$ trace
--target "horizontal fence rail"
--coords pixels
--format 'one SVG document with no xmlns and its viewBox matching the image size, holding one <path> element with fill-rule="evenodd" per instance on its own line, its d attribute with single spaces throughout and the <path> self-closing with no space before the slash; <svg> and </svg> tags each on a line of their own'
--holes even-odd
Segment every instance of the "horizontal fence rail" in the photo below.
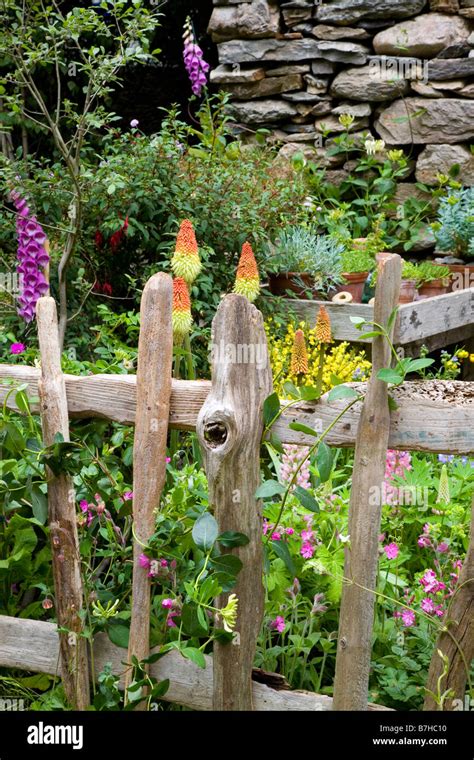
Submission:
<svg viewBox="0 0 474 760">
<path fill-rule="evenodd" d="M 0 616 L 0 667 L 14 668 L 53 675 L 58 674 L 59 640 L 56 624 L 47 622 Z M 185 706 L 195 710 L 209 711 L 213 710 L 213 676 L 212 657 L 206 655 L 206 668 L 202 669 L 176 651 L 171 651 L 150 666 L 150 675 L 161 681 L 169 678 L 170 685 L 166 694 L 160 699 Z M 306 691 L 291 691 L 287 688 L 277 689 L 253 680 L 253 709 L 257 711 L 332 711 L 332 697 L 316 694 Z M 96 677 L 107 663 L 111 663 L 113 673 L 119 675 L 124 674 L 127 651 L 112 644 L 106 634 L 100 633 L 94 637 L 94 666 Z M 388 707 L 369 703 L 368 709 L 372 711 L 392 711 Z M 123 690 L 124 682 L 123 677 L 120 684 Z"/>
<path fill-rule="evenodd" d="M 422 451 L 438 453 L 469 454 L 474 453 L 474 382 L 432 380 L 405 382 L 401 388 L 391 389 L 390 394 L 398 405 L 398 409 L 391 413 L 389 448 Z M 65 378 L 69 415 L 74 418 L 88 418 L 97 417 L 134 426 L 136 409 L 136 377 L 132 375 L 102 375 L 74 376 L 65 374 Z M 321 431 L 325 430 L 346 405 L 343 400 L 329 403 L 326 395 L 317 403 L 306 402 L 290 407 L 274 425 L 273 430 L 283 443 L 307 445 L 314 443 L 314 438 L 289 429 L 290 422 L 299 422 Z M 172 380 L 169 427 L 194 432 L 199 412 L 211 389 L 210 381 Z M 38 394 L 38 379 L 41 371 L 33 367 L 0 364 L 0 404 L 3 403 L 11 387 L 1 381 L 8 379 L 18 383 L 28 383 L 28 396 L 35 398 Z M 328 434 L 325 439 L 329 446 L 354 447 L 362 404 L 358 403 L 347 412 Z M 13 392 L 6 401 L 9 408 L 15 409 Z M 364 394 L 366 383 L 351 383 Z M 32 410 L 38 411 L 38 403 L 32 403 Z"/>
</svg>

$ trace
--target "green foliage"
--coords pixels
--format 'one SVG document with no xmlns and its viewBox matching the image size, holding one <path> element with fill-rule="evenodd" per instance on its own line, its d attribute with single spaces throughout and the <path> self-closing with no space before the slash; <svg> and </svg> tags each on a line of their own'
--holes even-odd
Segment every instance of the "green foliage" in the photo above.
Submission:
<svg viewBox="0 0 474 760">
<path fill-rule="evenodd" d="M 454 255 L 468 258 L 474 258 L 474 188 L 452 190 L 448 195 L 441 199 L 438 210 L 437 221 L 432 225 L 434 230 L 438 249 L 442 251 L 450 252 Z"/>
<path fill-rule="evenodd" d="M 295 226 L 289 226 L 281 231 L 276 242 L 269 246 L 270 250 L 269 257 L 264 264 L 267 271 L 276 272 L 286 272 L 290 271 L 309 274 L 314 277 L 316 286 L 325 289 L 331 284 L 337 284 L 341 279 L 341 255 L 344 247 L 331 237 L 318 235 L 315 227 Z"/>
</svg>

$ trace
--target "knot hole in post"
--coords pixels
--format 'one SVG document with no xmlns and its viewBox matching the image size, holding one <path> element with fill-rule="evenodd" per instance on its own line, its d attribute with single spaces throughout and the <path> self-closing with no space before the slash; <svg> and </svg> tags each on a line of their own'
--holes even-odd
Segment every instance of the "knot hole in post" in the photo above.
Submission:
<svg viewBox="0 0 474 760">
<path fill-rule="evenodd" d="M 204 428 L 204 438 L 211 448 L 216 448 L 224 445 L 228 437 L 228 430 L 223 421 L 214 421 L 212 422 L 205 423 Z"/>
</svg>

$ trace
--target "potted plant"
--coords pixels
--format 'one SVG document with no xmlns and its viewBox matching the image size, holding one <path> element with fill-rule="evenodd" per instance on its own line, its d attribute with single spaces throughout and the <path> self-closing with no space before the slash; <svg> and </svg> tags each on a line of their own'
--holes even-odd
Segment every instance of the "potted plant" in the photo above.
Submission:
<svg viewBox="0 0 474 760">
<path fill-rule="evenodd" d="M 408 261 L 403 261 L 402 270 L 402 275 L 399 299 L 399 303 L 409 303 L 415 300 L 419 275 L 417 265 Z"/>
<path fill-rule="evenodd" d="M 270 290 L 275 295 L 295 294 L 300 298 L 305 299 L 315 296 L 325 298 L 328 291 L 341 281 L 341 256 L 343 249 L 342 245 L 329 236 L 318 235 L 314 227 L 292 226 L 282 231 L 277 241 L 270 246 L 270 254 L 266 264 L 266 269 L 268 273 Z"/>
<path fill-rule="evenodd" d="M 445 252 L 450 257 L 444 262 L 452 274 L 449 290 L 458 289 L 470 286 L 474 279 L 474 263 L 468 260 L 474 259 L 474 187 L 451 191 L 449 195 L 442 198 L 439 204 L 437 221 L 432 224 L 437 246 L 437 252 Z"/>
<path fill-rule="evenodd" d="M 375 258 L 370 252 L 366 250 L 365 241 L 354 240 L 351 248 L 344 251 L 341 256 L 342 266 L 342 276 L 345 282 L 338 288 L 338 292 L 343 291 L 349 292 L 353 297 L 353 302 L 361 303 L 365 283 L 369 274 L 375 268 Z"/>
<path fill-rule="evenodd" d="M 450 280 L 450 271 L 448 266 L 443 266 L 430 261 L 425 261 L 417 266 L 418 274 L 418 286 L 419 298 L 423 299 L 440 295 L 447 293 Z"/>
</svg>

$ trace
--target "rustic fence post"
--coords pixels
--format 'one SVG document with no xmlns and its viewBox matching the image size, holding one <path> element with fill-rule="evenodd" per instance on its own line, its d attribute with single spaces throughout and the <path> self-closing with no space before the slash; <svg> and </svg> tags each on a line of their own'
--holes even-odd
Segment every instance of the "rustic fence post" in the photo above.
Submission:
<svg viewBox="0 0 474 760">
<path fill-rule="evenodd" d="M 257 639 L 262 623 L 264 605 L 262 547 L 262 514 L 255 493 L 260 481 L 260 442 L 263 430 L 263 402 L 272 390 L 272 379 L 262 315 L 245 297 L 233 294 L 224 298 L 213 321 L 212 334 L 212 389 L 198 416 L 197 433 L 204 456 L 209 486 L 209 500 L 221 532 L 231 530 L 242 532 L 248 536 L 250 543 L 233 551 L 243 563 L 234 591 L 238 598 L 238 612 L 234 642 L 227 644 L 214 642 L 213 665 L 213 710 L 253 710 L 251 677 Z M 225 606 L 229 595 L 224 594 L 216 601 L 219 608 Z"/>
<path fill-rule="evenodd" d="M 474 498 L 472 498 L 470 540 L 468 549 L 455 592 L 448 607 L 445 620 L 445 629 L 441 632 L 435 645 L 428 675 L 426 689 L 435 694 L 438 692 L 438 680 L 443 672 L 444 664 L 438 653 L 438 649 L 447 657 L 449 665 L 446 677 L 441 680 L 440 687 L 441 693 L 450 690 L 452 695 L 446 699 L 443 706 L 438 705 L 430 693 L 426 694 L 423 710 L 454 710 L 453 702 L 457 700 L 462 705 L 460 709 L 464 709 L 464 697 L 468 674 L 465 667 L 470 668 L 474 655 Z"/>
<path fill-rule="evenodd" d="M 52 545 L 52 561 L 55 592 L 55 602 L 58 625 L 71 631 L 60 635 L 61 674 L 66 697 L 75 709 L 84 710 L 89 704 L 89 671 L 86 639 L 80 636 L 83 626 L 80 614 L 83 606 L 83 596 L 80 569 L 80 561 L 75 504 L 75 492 L 72 478 L 66 472 L 55 476 L 48 467 L 48 500 L 49 522 Z M 38 385 L 44 445 L 51 446 L 57 433 L 62 434 L 64 441 L 69 441 L 69 420 L 64 378 L 62 373 L 56 305 L 52 297 L 41 297 L 37 303 L 36 312 L 41 361 L 41 374 Z"/>
<path fill-rule="evenodd" d="M 134 532 L 131 628 L 128 655 L 130 663 L 133 654 L 140 661 L 149 656 L 150 602 L 150 583 L 147 569 L 139 565 L 139 557 L 154 531 L 154 510 L 158 508 L 166 476 L 166 449 L 171 391 L 173 342 L 172 325 L 172 279 L 168 274 L 159 273 L 152 276 L 145 286 L 141 300 L 137 374 L 136 383 L 136 411 L 133 458 L 133 520 Z M 130 684 L 132 673 L 131 669 L 127 672 L 126 685 Z M 146 710 L 146 702 L 141 702 L 136 709 Z"/>
<path fill-rule="evenodd" d="M 369 673 L 371 655 L 375 591 L 376 587 L 383 484 L 390 425 L 387 384 L 376 377 L 379 370 L 391 364 L 390 347 L 384 337 L 374 337 L 372 348 L 372 371 L 360 418 L 355 447 L 348 531 L 351 544 L 346 550 L 337 651 L 333 710 L 367 710 Z M 398 301 L 401 271 L 400 256 L 387 254 L 379 259 L 373 321 L 385 326 Z M 378 489 L 378 496 L 374 498 L 374 487 Z"/>
</svg>

